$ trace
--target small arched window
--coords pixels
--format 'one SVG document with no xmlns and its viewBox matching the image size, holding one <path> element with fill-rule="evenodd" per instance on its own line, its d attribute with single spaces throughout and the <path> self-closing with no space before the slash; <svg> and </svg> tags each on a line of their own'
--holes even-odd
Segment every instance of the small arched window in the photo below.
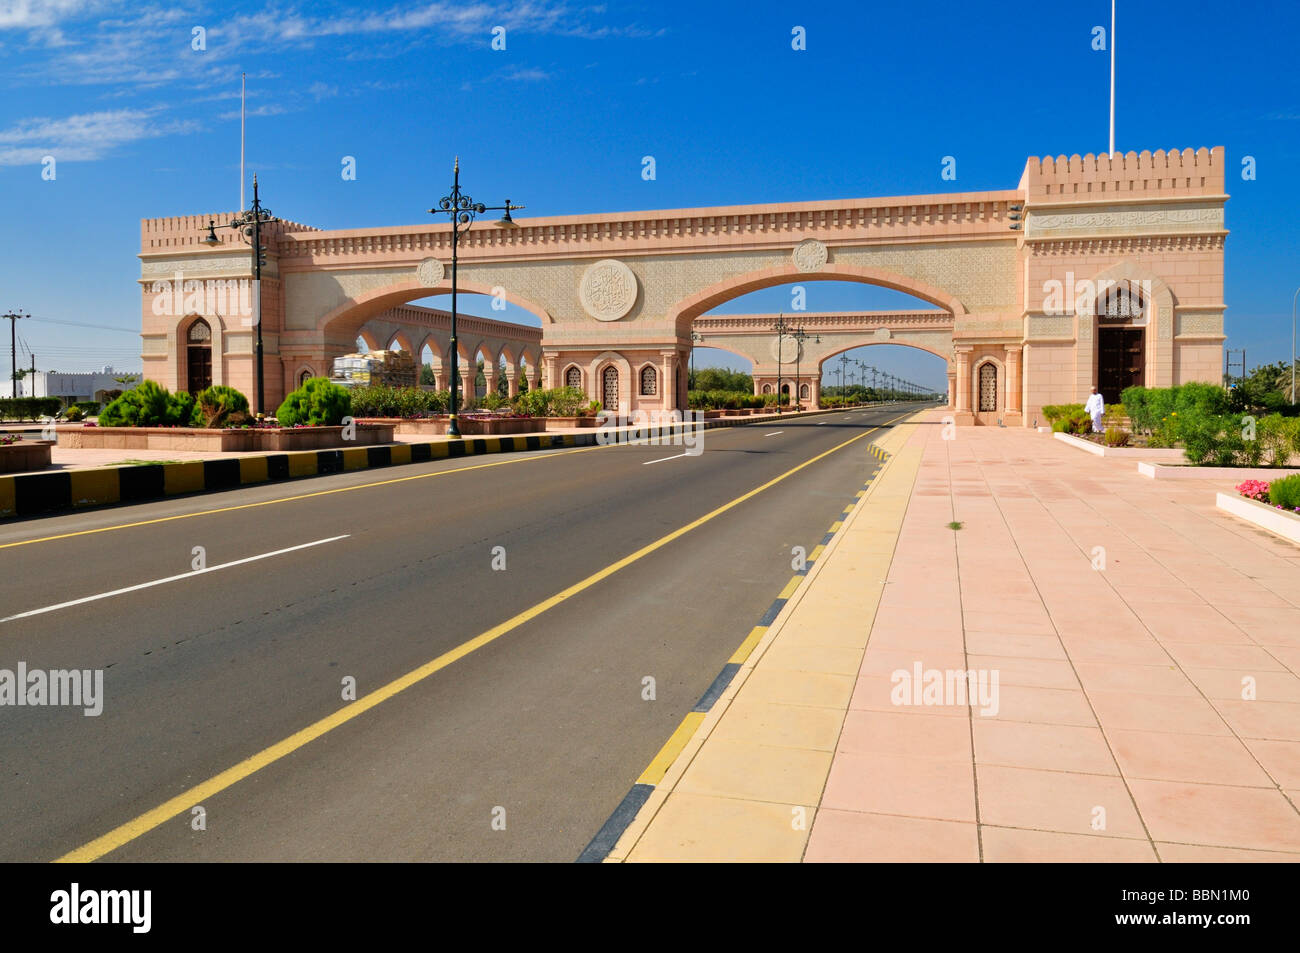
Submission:
<svg viewBox="0 0 1300 953">
<path fill-rule="evenodd" d="M 615 366 L 611 365 L 605 368 L 602 379 L 603 383 L 603 395 L 602 402 L 604 409 L 614 412 L 619 406 L 619 377 L 618 370 Z"/>
<path fill-rule="evenodd" d="M 653 396 L 657 394 L 657 373 L 655 367 L 648 365 L 641 370 L 640 377 L 640 394 L 643 396 Z"/>
<path fill-rule="evenodd" d="M 979 370 L 979 412 L 991 412 L 997 410 L 997 367 L 991 363 L 984 363 Z"/>
<path fill-rule="evenodd" d="M 770 383 L 762 385 L 762 393 L 767 395 L 773 394 L 773 387 Z"/>
<path fill-rule="evenodd" d="M 581 388 L 581 373 L 578 367 L 574 366 L 570 366 L 565 373 L 565 387 Z"/>
<path fill-rule="evenodd" d="M 192 345 L 206 345 L 210 343 L 211 339 L 211 329 L 207 322 L 199 317 L 190 327 L 188 333 L 188 343 Z"/>
</svg>

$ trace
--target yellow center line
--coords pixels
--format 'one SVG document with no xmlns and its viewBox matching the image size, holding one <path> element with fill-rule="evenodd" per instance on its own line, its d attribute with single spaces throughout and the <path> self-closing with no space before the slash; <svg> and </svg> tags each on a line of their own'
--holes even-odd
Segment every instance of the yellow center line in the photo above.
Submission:
<svg viewBox="0 0 1300 953">
<path fill-rule="evenodd" d="M 873 427 L 809 459 L 767 482 L 741 495 L 497 625 L 286 738 L 59 858 L 56 862 L 91 862 L 139 837 L 340 726 L 596 584 L 813 464 L 880 429 Z"/>
</svg>

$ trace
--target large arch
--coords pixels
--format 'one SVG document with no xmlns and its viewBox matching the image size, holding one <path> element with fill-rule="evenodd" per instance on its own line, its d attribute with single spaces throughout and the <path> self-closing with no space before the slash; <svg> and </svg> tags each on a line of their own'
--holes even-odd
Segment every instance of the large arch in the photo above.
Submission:
<svg viewBox="0 0 1300 953">
<path fill-rule="evenodd" d="M 956 317 L 969 312 L 959 299 L 940 288 L 885 269 L 829 263 L 817 272 L 805 272 L 790 264 L 750 272 L 725 279 L 683 299 L 668 316 L 679 336 L 689 336 L 691 322 L 723 303 L 754 291 L 785 284 L 819 281 L 845 281 L 876 285 L 909 294 L 935 305 Z"/>
<path fill-rule="evenodd" d="M 416 281 L 398 282 L 388 286 L 359 294 L 329 311 L 317 320 L 315 330 L 319 335 L 332 336 L 347 332 L 353 323 L 358 328 L 372 318 L 391 308 L 424 298 L 450 293 L 450 279 L 431 288 Z M 546 309 L 535 303 L 516 296 L 511 296 L 511 302 L 536 315 L 545 325 L 554 323 L 554 319 Z M 492 287 L 460 279 L 457 292 L 492 296 Z"/>
</svg>

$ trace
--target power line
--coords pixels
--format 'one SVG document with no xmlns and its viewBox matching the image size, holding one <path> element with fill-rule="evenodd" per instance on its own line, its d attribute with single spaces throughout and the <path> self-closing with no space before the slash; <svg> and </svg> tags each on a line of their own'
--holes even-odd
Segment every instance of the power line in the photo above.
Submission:
<svg viewBox="0 0 1300 953">
<path fill-rule="evenodd" d="M 137 330 L 115 326 L 101 325 L 47 318 L 31 318 L 34 320 L 45 323 L 50 323 L 68 326 L 87 328 L 98 330 L 115 331 L 137 335 L 141 332 Z"/>
</svg>

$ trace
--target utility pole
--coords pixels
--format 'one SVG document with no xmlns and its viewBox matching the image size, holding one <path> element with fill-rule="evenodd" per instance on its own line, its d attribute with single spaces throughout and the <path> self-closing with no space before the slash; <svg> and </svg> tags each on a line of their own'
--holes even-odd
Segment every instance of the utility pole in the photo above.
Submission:
<svg viewBox="0 0 1300 953">
<path fill-rule="evenodd" d="M 18 368 L 16 362 L 16 320 L 24 318 L 31 318 L 30 314 L 14 311 L 0 317 L 11 321 L 11 397 L 17 398 Z"/>
</svg>

